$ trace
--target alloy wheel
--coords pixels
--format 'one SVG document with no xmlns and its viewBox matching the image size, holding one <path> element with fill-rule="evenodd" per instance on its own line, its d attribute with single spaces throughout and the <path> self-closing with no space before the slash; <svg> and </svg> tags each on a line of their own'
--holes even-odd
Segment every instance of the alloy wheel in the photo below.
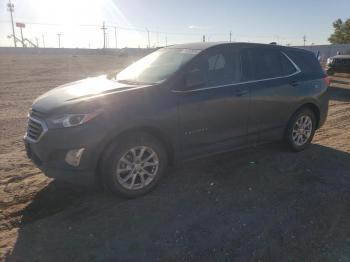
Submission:
<svg viewBox="0 0 350 262">
<path fill-rule="evenodd" d="M 312 134 L 313 126 L 312 120 L 310 116 L 306 115 L 301 115 L 297 120 L 294 125 L 292 132 L 292 138 L 294 143 L 298 146 L 302 146 L 307 143 L 307 142 Z"/>
<path fill-rule="evenodd" d="M 138 146 L 130 149 L 121 157 L 117 164 L 116 173 L 116 177 L 120 185 L 126 189 L 131 190 L 137 190 L 142 189 L 149 185 L 154 179 L 157 174 L 159 167 L 159 158 L 156 152 L 152 148 L 145 146 Z"/>
</svg>

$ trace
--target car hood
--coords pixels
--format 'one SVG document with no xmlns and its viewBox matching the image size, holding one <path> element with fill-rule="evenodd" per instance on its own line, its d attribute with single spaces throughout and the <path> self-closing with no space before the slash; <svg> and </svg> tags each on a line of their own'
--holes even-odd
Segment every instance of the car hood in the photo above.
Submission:
<svg viewBox="0 0 350 262">
<path fill-rule="evenodd" d="M 89 78 L 74 82 L 63 85 L 55 88 L 45 93 L 37 98 L 33 103 L 33 109 L 34 109 L 43 113 L 47 113 L 52 110 L 56 108 L 65 106 L 79 102 L 107 95 L 114 93 L 123 92 L 149 86 L 150 85 L 129 85 L 116 82 L 118 81 L 109 80 L 105 75 L 97 77 Z"/>
</svg>

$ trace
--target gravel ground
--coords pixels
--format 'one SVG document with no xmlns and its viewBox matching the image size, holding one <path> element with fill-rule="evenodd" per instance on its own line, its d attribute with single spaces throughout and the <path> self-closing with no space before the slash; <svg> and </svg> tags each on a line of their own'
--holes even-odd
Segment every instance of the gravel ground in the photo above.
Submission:
<svg viewBox="0 0 350 262">
<path fill-rule="evenodd" d="M 280 143 L 256 147 L 237 152 L 229 153 L 187 163 L 170 169 L 155 191 L 141 198 L 130 200 L 122 200 L 101 192 L 91 191 L 48 179 L 26 159 L 22 143 L 27 113 L 34 98 L 57 85 L 120 68 L 134 58 L 94 55 L 87 56 L 57 55 L 18 55 L 1 53 L 0 59 L 0 260 L 10 261 L 244 261 L 350 261 L 350 80 L 346 80 L 343 75 L 337 76 L 331 90 L 330 109 L 327 124 L 317 132 L 312 147 L 301 153 L 289 153 Z"/>
</svg>

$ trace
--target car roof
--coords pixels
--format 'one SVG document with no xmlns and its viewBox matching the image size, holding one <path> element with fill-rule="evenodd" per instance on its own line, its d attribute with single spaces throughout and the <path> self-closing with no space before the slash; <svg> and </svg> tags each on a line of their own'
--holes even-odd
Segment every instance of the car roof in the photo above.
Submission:
<svg viewBox="0 0 350 262">
<path fill-rule="evenodd" d="M 200 50 L 204 50 L 211 47 L 218 46 L 226 45 L 233 46 L 239 46 L 260 47 L 264 46 L 269 47 L 278 47 L 277 45 L 267 44 L 254 43 L 238 42 L 196 42 L 198 43 L 194 43 L 178 44 L 169 46 L 166 48 L 177 49 L 187 49 Z"/>
<path fill-rule="evenodd" d="M 199 42 L 195 43 L 191 43 L 181 44 L 172 45 L 165 48 L 176 49 L 183 49 L 200 50 L 204 50 L 212 47 L 221 46 L 230 46 L 239 48 L 240 47 L 265 47 L 272 48 L 280 50 L 286 50 L 290 49 L 299 51 L 300 52 L 309 52 L 309 51 L 302 49 L 293 47 L 276 45 L 277 44 L 264 44 L 258 43 L 238 42 Z"/>
</svg>

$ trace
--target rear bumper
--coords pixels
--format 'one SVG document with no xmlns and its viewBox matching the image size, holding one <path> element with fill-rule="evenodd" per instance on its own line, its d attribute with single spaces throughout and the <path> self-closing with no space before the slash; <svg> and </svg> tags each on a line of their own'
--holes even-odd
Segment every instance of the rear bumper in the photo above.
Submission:
<svg viewBox="0 0 350 262">
<path fill-rule="evenodd" d="M 324 124 L 326 121 L 328 113 L 329 108 L 329 104 L 330 92 L 329 87 L 327 87 L 327 90 L 322 97 L 323 98 L 320 98 L 321 103 L 319 105 L 320 115 L 319 122 L 317 128 L 321 128 Z"/>
</svg>

